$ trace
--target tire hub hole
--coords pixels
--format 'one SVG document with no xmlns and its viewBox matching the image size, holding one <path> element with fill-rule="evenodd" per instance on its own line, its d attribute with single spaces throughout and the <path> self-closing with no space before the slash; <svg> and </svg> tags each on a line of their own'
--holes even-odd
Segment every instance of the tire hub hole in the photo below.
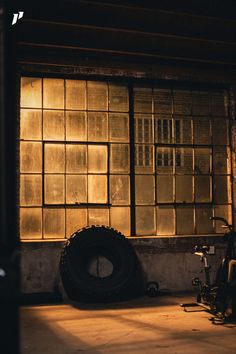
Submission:
<svg viewBox="0 0 236 354">
<path fill-rule="evenodd" d="M 99 278 L 105 278 L 111 276 L 113 272 L 113 265 L 109 259 L 101 255 L 99 255 L 91 258 L 87 264 L 87 270 L 88 274 L 94 277 Z"/>
</svg>

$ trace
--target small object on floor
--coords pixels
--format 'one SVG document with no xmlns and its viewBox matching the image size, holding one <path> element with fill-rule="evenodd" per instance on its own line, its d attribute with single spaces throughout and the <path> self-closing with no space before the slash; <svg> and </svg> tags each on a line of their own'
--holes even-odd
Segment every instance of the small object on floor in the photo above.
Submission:
<svg viewBox="0 0 236 354">
<path fill-rule="evenodd" d="M 150 297 L 156 297 L 158 295 L 159 285 L 157 282 L 151 281 L 147 283 L 146 290 L 146 294 Z"/>
</svg>

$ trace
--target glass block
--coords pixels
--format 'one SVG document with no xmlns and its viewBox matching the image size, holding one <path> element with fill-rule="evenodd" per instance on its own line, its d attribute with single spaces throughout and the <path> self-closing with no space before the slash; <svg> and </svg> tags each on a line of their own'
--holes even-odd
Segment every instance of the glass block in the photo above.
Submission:
<svg viewBox="0 0 236 354">
<path fill-rule="evenodd" d="M 228 148 L 226 147 L 218 146 L 216 147 L 217 146 L 213 147 L 213 173 L 216 174 L 229 174 L 230 172 L 230 153 Z"/>
<path fill-rule="evenodd" d="M 120 84 L 113 83 L 109 83 L 109 109 L 110 111 L 127 112 L 129 111 L 129 100 L 128 87 Z"/>
<path fill-rule="evenodd" d="M 211 172 L 211 149 L 209 148 L 195 148 L 194 151 L 194 170 L 195 174 L 201 175 L 202 174 L 210 174 Z"/>
<path fill-rule="evenodd" d="M 173 207 L 172 206 L 168 206 L 162 205 L 164 206 L 157 206 L 156 210 L 157 222 L 157 235 L 163 236 L 174 235 L 175 233 L 175 211 Z"/>
<path fill-rule="evenodd" d="M 172 95 L 171 90 L 165 89 L 155 89 L 153 90 L 154 106 L 154 112 L 162 113 L 167 114 L 172 114 Z"/>
<path fill-rule="evenodd" d="M 196 230 L 197 234 L 209 234 L 213 233 L 213 221 L 209 219 L 212 217 L 212 206 L 202 205 L 197 205 L 196 208 Z"/>
<path fill-rule="evenodd" d="M 228 134 L 228 120 L 222 119 L 212 119 L 212 137 L 213 145 L 226 145 L 229 143 Z"/>
<path fill-rule="evenodd" d="M 193 110 L 193 115 L 206 115 L 206 117 L 209 113 L 209 93 L 205 91 L 194 91 L 192 92 Z"/>
<path fill-rule="evenodd" d="M 116 205 L 129 205 L 130 203 L 130 184 L 129 180 L 130 180 L 129 176 L 123 175 L 110 175 L 110 200 L 111 204 Z"/>
<path fill-rule="evenodd" d="M 88 202 L 91 203 L 107 203 L 107 176 L 103 175 L 88 175 Z"/>
<path fill-rule="evenodd" d="M 226 219 L 230 225 L 231 223 L 232 225 L 232 206 L 230 205 L 215 205 L 214 210 L 214 216 L 222 217 Z M 216 221 L 214 222 L 215 226 L 215 232 L 218 233 L 225 233 L 225 229 L 221 227 L 224 225 L 223 222 L 219 221 Z"/>
<path fill-rule="evenodd" d="M 110 226 L 119 231 L 126 236 L 130 236 L 130 208 L 128 207 L 111 207 L 110 212 Z"/>
<path fill-rule="evenodd" d="M 43 115 L 43 139 L 46 140 L 64 140 L 65 138 L 65 132 L 64 125 L 65 127 L 64 118 L 64 112 L 62 111 L 55 111 L 44 110 Z"/>
<path fill-rule="evenodd" d="M 107 171 L 108 154 L 108 150 L 107 146 L 101 145 L 88 145 L 88 172 L 93 173 L 106 173 Z"/>
<path fill-rule="evenodd" d="M 156 178 L 156 198 L 157 202 L 162 203 L 169 202 L 173 202 L 173 182 L 174 180 L 172 175 L 157 175 Z"/>
<path fill-rule="evenodd" d="M 213 181 L 213 190 L 214 202 L 217 204 L 231 203 L 231 188 L 230 177 L 228 176 L 214 176 Z"/>
<path fill-rule="evenodd" d="M 156 152 L 156 172 L 159 174 L 169 174 L 173 173 L 173 148 L 161 148 L 157 147 Z"/>
<path fill-rule="evenodd" d="M 192 174 L 193 172 L 193 149 L 191 148 L 176 148 L 175 157 L 175 163 L 176 173 L 179 174 Z"/>
<path fill-rule="evenodd" d="M 154 168 L 153 145 L 141 145 L 136 144 L 135 147 L 135 171 L 136 173 L 151 174 L 154 172 Z"/>
<path fill-rule="evenodd" d="M 103 82 L 96 82 L 88 81 L 87 84 L 87 89 L 88 109 L 90 110 L 107 111 L 108 109 L 108 92 L 107 83 Z"/>
<path fill-rule="evenodd" d="M 177 234 L 180 235 L 190 235 L 195 233 L 194 228 L 194 210 L 192 206 L 178 206 L 176 209 L 176 218 Z"/>
<path fill-rule="evenodd" d="M 109 226 L 109 209 L 105 208 L 92 208 L 88 209 L 88 221 L 89 225 L 100 225 Z"/>
<path fill-rule="evenodd" d="M 43 81 L 43 107 L 46 108 L 60 109 L 64 109 L 64 80 L 60 79 L 44 78 Z"/>
<path fill-rule="evenodd" d="M 153 205 L 155 202 L 155 183 L 154 176 L 148 175 L 136 175 L 135 180 L 135 196 L 136 204 L 139 205 Z"/>
<path fill-rule="evenodd" d="M 228 115 L 227 98 L 224 92 L 212 92 L 211 95 L 211 110 L 212 116 L 219 116 L 223 117 Z"/>
<path fill-rule="evenodd" d="M 108 117 L 107 113 L 90 112 L 89 114 L 88 112 L 88 140 L 91 141 L 108 141 Z"/>
<path fill-rule="evenodd" d="M 152 89 L 150 88 L 140 88 L 136 87 L 135 89 L 134 87 L 134 112 L 139 112 L 152 113 Z"/>
<path fill-rule="evenodd" d="M 23 77 L 21 79 L 21 84 L 20 103 L 21 107 L 40 108 L 42 107 L 42 80 L 41 78 Z"/>
<path fill-rule="evenodd" d="M 174 106 L 174 114 L 190 115 L 192 111 L 192 96 L 191 91 L 181 90 L 174 90 L 173 94 Z"/>
<path fill-rule="evenodd" d="M 174 131 L 175 143 L 179 144 L 192 144 L 193 139 L 192 128 L 192 121 L 189 117 L 185 117 L 181 116 L 182 117 L 175 117 L 174 122 Z"/>
<path fill-rule="evenodd" d="M 44 178 L 44 203 L 47 204 L 64 204 L 65 202 L 65 179 L 64 175 L 45 175 Z"/>
<path fill-rule="evenodd" d="M 64 173 L 65 171 L 65 145 L 63 144 L 45 144 L 44 147 L 44 172 L 47 173 Z"/>
<path fill-rule="evenodd" d="M 69 204 L 74 204 L 87 203 L 87 175 L 67 175 L 66 178 L 66 203 Z"/>
<path fill-rule="evenodd" d="M 40 110 L 26 109 L 21 109 L 20 126 L 20 138 L 24 140 L 41 140 L 42 138 L 42 111 Z"/>
<path fill-rule="evenodd" d="M 188 202 L 192 202 L 193 200 L 193 177 L 191 176 L 183 175 L 179 175 L 177 176 L 176 177 L 176 202 L 180 202 L 183 203 Z"/>
<path fill-rule="evenodd" d="M 78 144 L 67 144 L 66 147 L 66 172 L 69 173 L 86 173 L 87 171 L 87 147 L 86 145 Z"/>
<path fill-rule="evenodd" d="M 21 175 L 20 178 L 20 205 L 23 206 L 38 206 L 42 204 L 42 176 L 40 175 Z"/>
<path fill-rule="evenodd" d="M 87 120 L 86 113 L 84 112 L 66 111 L 66 140 L 69 141 L 86 141 L 87 139 Z"/>
<path fill-rule="evenodd" d="M 210 123 L 210 119 L 208 118 L 195 118 L 193 122 L 194 132 L 194 143 L 197 144 L 211 144 L 211 140 Z"/>
<path fill-rule="evenodd" d="M 53 208 L 49 209 L 45 208 L 44 210 L 43 208 L 43 238 L 61 239 L 65 238 L 65 209 L 59 209 Z"/>
<path fill-rule="evenodd" d="M 41 239 L 42 237 L 42 209 L 40 208 L 20 208 L 20 238 L 23 239 Z"/>
<path fill-rule="evenodd" d="M 209 176 L 195 176 L 195 202 L 211 202 L 212 198 L 211 185 L 212 187 L 211 181 L 211 177 Z"/>
<path fill-rule="evenodd" d="M 66 88 L 66 109 L 77 110 L 85 110 L 86 108 L 86 81 L 80 80 L 65 80 Z"/>
<path fill-rule="evenodd" d="M 66 237 L 68 238 L 76 231 L 88 225 L 87 220 L 87 209 L 83 208 L 72 208 L 74 209 L 67 208 L 66 211 Z"/>
<path fill-rule="evenodd" d="M 129 145 L 127 144 L 111 144 L 110 147 L 110 171 L 114 173 L 114 172 L 123 173 L 129 173 L 130 168 L 129 165 Z"/>
<path fill-rule="evenodd" d="M 159 116 L 155 116 L 155 142 L 158 143 L 167 143 L 169 144 L 174 142 L 174 136 L 173 125 L 173 121 L 171 116 L 167 116 L 157 115 Z"/>
<path fill-rule="evenodd" d="M 156 235 L 156 222 L 155 207 L 149 206 L 136 206 L 136 234 L 139 235 L 147 236 L 152 235 Z"/>
<path fill-rule="evenodd" d="M 147 115 L 141 114 L 135 114 L 134 119 L 135 117 L 135 142 L 144 143 L 153 143 L 153 128 L 154 124 L 153 117 L 150 113 L 150 115 L 146 114 Z"/>
<path fill-rule="evenodd" d="M 21 142 L 20 145 L 20 171 L 23 173 L 38 173 L 42 172 L 42 143 L 38 142 Z"/>
<path fill-rule="evenodd" d="M 110 130 L 109 141 L 114 142 L 129 142 L 129 118 L 128 114 L 114 113 L 110 113 L 109 116 L 109 128 Z"/>
</svg>

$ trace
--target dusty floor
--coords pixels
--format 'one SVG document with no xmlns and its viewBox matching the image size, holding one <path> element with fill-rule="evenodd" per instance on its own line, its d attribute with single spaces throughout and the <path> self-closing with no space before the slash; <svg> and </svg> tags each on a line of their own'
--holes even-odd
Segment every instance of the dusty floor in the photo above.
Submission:
<svg viewBox="0 0 236 354">
<path fill-rule="evenodd" d="M 156 298 L 145 297 L 117 304 L 103 305 L 84 305 L 74 306 L 65 304 L 44 306 L 27 306 L 21 307 L 21 354 L 77 354 L 81 352 L 89 354 L 107 353 L 112 354 L 130 353 L 191 354 L 199 353 L 226 354 L 236 353 L 236 324 L 229 324 L 221 325 L 212 323 L 210 314 L 201 310 L 197 312 L 185 313 L 178 303 L 189 301 L 194 301 L 193 297 L 184 297 L 174 295 L 170 296 L 160 296 Z"/>
</svg>

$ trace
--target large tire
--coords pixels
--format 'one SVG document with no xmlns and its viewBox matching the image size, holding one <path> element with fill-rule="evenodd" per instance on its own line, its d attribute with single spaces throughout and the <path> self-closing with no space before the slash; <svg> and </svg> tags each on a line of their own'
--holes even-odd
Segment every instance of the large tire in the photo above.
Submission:
<svg viewBox="0 0 236 354">
<path fill-rule="evenodd" d="M 138 262 L 136 255 L 129 241 L 119 232 L 111 228 L 100 226 L 91 226 L 80 230 L 74 233 L 66 243 L 61 255 L 60 266 L 61 277 L 66 293 L 72 300 L 76 300 L 100 302 L 112 301 L 137 295 L 141 291 Z M 112 271 L 106 275 L 101 277 L 92 275 L 89 270 L 89 263 L 96 257 L 104 257 L 113 267 Z"/>
</svg>

